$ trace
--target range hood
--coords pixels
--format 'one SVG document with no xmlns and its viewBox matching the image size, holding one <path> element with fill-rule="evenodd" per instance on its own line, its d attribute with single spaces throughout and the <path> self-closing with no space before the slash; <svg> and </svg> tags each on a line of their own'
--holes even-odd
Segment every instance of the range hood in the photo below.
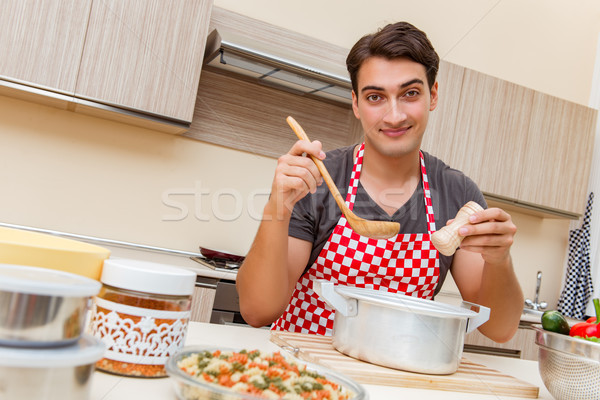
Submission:
<svg viewBox="0 0 600 400">
<path fill-rule="evenodd" d="M 256 79 L 260 83 L 276 87 L 302 95 L 308 94 L 351 105 L 351 83 L 346 70 L 342 67 L 307 55 L 277 54 L 265 43 L 258 42 L 222 29 L 214 29 L 208 37 L 204 60 L 204 64 Z"/>
</svg>

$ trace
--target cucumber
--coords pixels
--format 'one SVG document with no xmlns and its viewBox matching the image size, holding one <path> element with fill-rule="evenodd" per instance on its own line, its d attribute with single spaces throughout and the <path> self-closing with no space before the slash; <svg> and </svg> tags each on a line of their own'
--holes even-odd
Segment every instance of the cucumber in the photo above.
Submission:
<svg viewBox="0 0 600 400">
<path fill-rule="evenodd" d="M 562 334 L 568 335 L 570 330 L 570 326 L 565 318 L 559 311 L 555 310 L 548 310 L 543 313 L 541 319 L 542 327 L 546 330 L 557 333 Z"/>
</svg>

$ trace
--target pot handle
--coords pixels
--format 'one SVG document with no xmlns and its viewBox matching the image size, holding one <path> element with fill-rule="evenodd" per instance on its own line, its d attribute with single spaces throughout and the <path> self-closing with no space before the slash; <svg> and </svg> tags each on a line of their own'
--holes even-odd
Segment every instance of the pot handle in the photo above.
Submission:
<svg viewBox="0 0 600 400">
<path fill-rule="evenodd" d="M 313 289 L 327 304 L 338 312 L 347 317 L 352 317 L 357 315 L 358 308 L 356 299 L 349 299 L 339 294 L 335 291 L 335 284 L 326 280 L 315 280 L 313 283 Z"/>
<path fill-rule="evenodd" d="M 473 317 L 467 318 L 467 326 L 466 333 L 470 333 L 483 324 L 488 321 L 490 314 L 490 308 L 476 304 L 470 302 L 462 301 L 461 307 L 470 310 L 474 311 L 473 308 L 477 308 L 477 315 Z"/>
</svg>

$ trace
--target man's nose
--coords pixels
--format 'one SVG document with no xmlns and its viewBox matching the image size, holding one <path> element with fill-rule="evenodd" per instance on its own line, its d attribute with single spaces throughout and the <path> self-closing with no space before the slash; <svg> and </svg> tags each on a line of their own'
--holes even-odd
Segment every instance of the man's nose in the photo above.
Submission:
<svg viewBox="0 0 600 400">
<path fill-rule="evenodd" d="M 389 102 L 382 119 L 384 123 L 395 126 L 401 124 L 407 119 L 407 115 L 401 102 L 396 101 Z"/>
</svg>

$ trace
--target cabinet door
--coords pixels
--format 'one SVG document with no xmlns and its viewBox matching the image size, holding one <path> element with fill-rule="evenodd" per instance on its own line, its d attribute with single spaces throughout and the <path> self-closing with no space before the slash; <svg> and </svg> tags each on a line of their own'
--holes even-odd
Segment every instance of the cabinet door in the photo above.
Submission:
<svg viewBox="0 0 600 400">
<path fill-rule="evenodd" d="M 141 111 L 187 122 L 191 121 L 196 97 L 209 22 L 212 0 L 105 0 L 93 2 L 76 91 L 77 96 L 107 104 Z"/>
<path fill-rule="evenodd" d="M 597 111 L 587 107 L 544 94 L 536 92 L 533 98 L 533 108 L 526 146 L 527 153 L 523 160 L 523 175 L 518 199 L 535 204 L 543 204 L 550 208 L 568 211 L 582 215 L 586 204 L 589 173 L 592 159 L 594 143 L 594 134 Z"/>
<path fill-rule="evenodd" d="M 527 155 L 526 146 L 534 92 L 521 86 L 467 69 L 463 83 L 456 128 L 456 139 L 453 145 L 453 154 L 452 163 L 477 182 L 482 192 L 513 199 L 520 199 L 520 181 L 525 173 L 523 162 Z"/>
<path fill-rule="evenodd" d="M 216 289 L 200 287 L 195 287 L 192 299 L 190 321 L 206 322 L 210 322 L 212 310 L 216 293 Z"/>
<path fill-rule="evenodd" d="M 456 122 L 461 96 L 462 85 L 466 68 L 440 60 L 440 66 L 437 78 L 438 84 L 438 103 L 436 109 L 430 113 L 427 129 L 423 137 L 422 148 L 426 151 L 452 166 L 458 168 L 460 168 L 452 163 L 456 157 L 453 148 L 457 140 L 461 140 L 459 133 L 456 137 Z"/>
<path fill-rule="evenodd" d="M 61 0 L 43 1 L 3 0 L 0 15 L 0 78 L 67 94 L 73 94 L 86 31 L 91 4 L 91 0 Z"/>
</svg>

